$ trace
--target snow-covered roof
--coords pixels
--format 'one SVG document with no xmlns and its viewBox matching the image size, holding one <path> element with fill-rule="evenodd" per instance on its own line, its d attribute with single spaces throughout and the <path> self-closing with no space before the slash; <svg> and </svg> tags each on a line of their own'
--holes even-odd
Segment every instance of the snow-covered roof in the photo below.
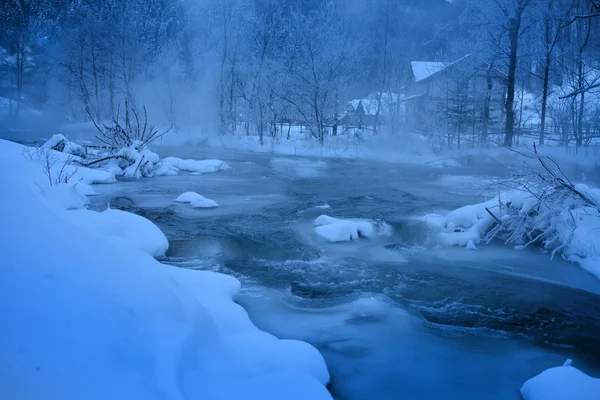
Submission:
<svg viewBox="0 0 600 400">
<path fill-rule="evenodd" d="M 423 80 L 438 72 L 439 72 L 447 67 L 452 63 L 448 62 L 444 62 L 422 61 L 412 61 L 411 64 L 412 71 L 416 82 Z"/>
<path fill-rule="evenodd" d="M 442 71 L 447 68 L 471 56 L 471 54 L 468 54 L 452 62 L 442 61 L 412 61 L 411 66 L 415 82 L 418 82 L 426 79 L 437 73 Z"/>
</svg>

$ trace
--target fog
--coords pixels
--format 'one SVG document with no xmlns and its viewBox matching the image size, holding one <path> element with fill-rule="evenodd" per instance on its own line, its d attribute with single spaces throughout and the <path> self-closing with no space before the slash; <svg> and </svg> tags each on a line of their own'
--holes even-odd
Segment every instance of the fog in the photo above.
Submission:
<svg viewBox="0 0 600 400">
<path fill-rule="evenodd" d="M 600 130 L 600 31 L 598 0 L 454 0 L 360 0 L 346 1 L 254 0 L 44 1 L 10 0 L 0 5 L 0 106 L 3 136 L 10 130 L 55 129 L 65 123 L 114 120 L 126 101 L 139 112 L 145 106 L 151 122 L 190 134 L 256 136 L 262 145 L 267 139 L 290 138 L 291 126 L 303 126 L 308 138 L 323 144 L 330 136 L 348 134 L 424 135 L 435 149 L 486 146 L 493 142 L 511 146 L 528 137 L 554 144 L 579 147 L 592 145 Z"/>
</svg>

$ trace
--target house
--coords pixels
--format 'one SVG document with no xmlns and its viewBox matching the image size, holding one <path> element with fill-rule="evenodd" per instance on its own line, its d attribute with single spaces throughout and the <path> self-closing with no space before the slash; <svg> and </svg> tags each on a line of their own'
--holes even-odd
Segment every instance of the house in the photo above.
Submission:
<svg viewBox="0 0 600 400">
<path fill-rule="evenodd" d="M 411 61 L 412 82 L 406 87 L 404 95 L 401 101 L 404 105 L 406 125 L 408 129 L 426 133 L 441 129 L 439 125 L 444 125 L 444 129 L 448 129 L 452 125 L 454 130 L 461 130 L 467 125 L 473 126 L 478 120 L 480 125 L 485 114 L 484 110 L 487 98 L 489 95 L 487 122 L 500 120 L 503 112 L 503 85 L 499 83 L 503 78 L 500 72 L 477 60 L 472 55 L 466 55 L 452 62 L 428 61 Z"/>
<path fill-rule="evenodd" d="M 375 92 L 362 99 L 354 99 L 349 101 L 344 112 L 338 120 L 336 125 L 364 129 L 376 129 L 376 127 L 386 124 L 399 104 L 400 95 L 396 93 L 379 92 Z"/>
</svg>

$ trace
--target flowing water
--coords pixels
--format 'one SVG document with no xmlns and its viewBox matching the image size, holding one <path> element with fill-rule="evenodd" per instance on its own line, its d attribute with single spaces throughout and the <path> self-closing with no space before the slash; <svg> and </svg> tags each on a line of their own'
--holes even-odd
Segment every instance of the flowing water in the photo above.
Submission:
<svg viewBox="0 0 600 400">
<path fill-rule="evenodd" d="M 303 339 L 322 351 L 331 373 L 330 390 L 336 399 L 518 399 L 521 383 L 546 368 L 562 364 L 566 358 L 574 358 L 575 365 L 598 377 L 600 369 L 600 281 L 574 265 L 548 256 L 537 249 L 517 250 L 499 244 L 481 245 L 477 251 L 437 246 L 434 233 L 415 217 L 434 212 L 440 212 L 483 200 L 487 178 L 506 174 L 506 170 L 493 163 L 444 168 L 363 161 L 302 158 L 189 148 L 159 149 L 163 156 L 224 159 L 234 169 L 213 174 L 152 178 L 96 187 L 101 194 L 93 199 L 93 209 L 103 209 L 108 201 L 111 206 L 142 214 L 157 224 L 170 240 L 170 249 L 163 262 L 187 268 L 212 270 L 235 275 L 244 285 L 238 299 L 258 327 L 281 338 Z M 312 220 L 323 213 L 336 217 L 366 218 L 388 223 L 392 234 L 338 244 L 326 243 L 314 235 Z M 192 190 L 221 204 L 217 209 L 197 209 L 171 201 L 183 192 Z"/>
</svg>

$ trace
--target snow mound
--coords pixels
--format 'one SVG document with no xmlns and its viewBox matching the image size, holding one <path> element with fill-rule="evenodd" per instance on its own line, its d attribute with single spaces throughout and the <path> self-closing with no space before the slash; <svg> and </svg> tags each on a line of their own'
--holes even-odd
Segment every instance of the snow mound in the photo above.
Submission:
<svg viewBox="0 0 600 400">
<path fill-rule="evenodd" d="M 185 203 L 189 203 L 194 208 L 212 208 L 219 207 L 218 203 L 210 199 L 208 199 L 197 193 L 192 191 L 188 191 L 183 193 L 174 200 L 176 202 Z"/>
<path fill-rule="evenodd" d="M 326 215 L 322 215 L 314 220 L 315 232 L 321 237 L 330 242 L 352 241 L 361 238 L 365 238 L 380 235 L 390 236 L 391 232 L 391 227 L 385 223 L 370 220 L 352 219 L 338 219 Z"/>
<path fill-rule="evenodd" d="M 201 195 L 197 193 L 192 191 L 187 191 L 189 192 L 185 192 L 179 196 L 174 200 L 175 202 L 186 203 L 190 203 L 194 200 L 198 199 L 203 197 Z"/>
<path fill-rule="evenodd" d="M 53 399 L 223 399 L 332 399 L 326 388 L 329 378 L 324 360 L 314 347 L 302 342 L 278 339 L 256 329 L 244 309 L 233 301 L 240 283 L 234 278 L 216 273 L 181 269 L 161 264 L 136 248 L 116 244 L 107 236 L 120 231 L 106 231 L 100 222 L 100 235 L 67 222 L 64 215 L 81 215 L 85 221 L 94 213 L 87 211 L 54 212 L 25 185 L 10 185 L 0 174 L 0 219 L 11 231 L 1 242 L 0 313 L 4 316 L 0 328 L 0 377 L 0 398 Z M 110 209 L 91 218 L 114 220 L 130 226 L 136 217 Z M 6 166 L 0 158 L 0 167 Z"/>
<path fill-rule="evenodd" d="M 86 151 L 84 147 L 74 142 L 68 140 L 64 135 L 60 134 L 54 134 L 51 139 L 44 143 L 41 147 L 44 149 L 48 149 L 80 157 L 85 155 Z"/>
<path fill-rule="evenodd" d="M 597 400 L 600 396 L 600 379 L 590 377 L 571 365 L 571 360 L 567 360 L 563 366 L 551 368 L 546 370 L 525 382 L 520 391 L 525 400 L 563 400 L 567 399 L 588 400 Z"/>
<path fill-rule="evenodd" d="M 98 195 L 98 194 L 93 187 L 88 184 L 82 182 L 78 182 L 73 185 L 76 190 L 81 194 L 85 196 L 93 196 Z"/>
<path fill-rule="evenodd" d="M 153 223 L 144 217 L 131 213 L 119 210 L 108 209 L 102 212 L 98 212 L 89 210 L 76 210 L 67 212 L 66 216 L 70 222 L 94 235 L 99 235 L 112 242 L 128 247 L 134 247 L 154 257 L 164 256 L 169 246 L 168 240 L 160 229 Z"/>
<path fill-rule="evenodd" d="M 191 207 L 196 208 L 214 208 L 219 207 L 219 204 L 213 200 L 200 196 L 200 197 L 195 199 L 190 202 Z"/>
<path fill-rule="evenodd" d="M 174 157 L 167 157 L 162 160 L 162 164 L 167 164 L 171 166 L 172 171 L 173 169 L 199 173 L 201 174 L 217 172 L 231 169 L 231 167 L 221 160 L 214 159 L 202 160 L 182 159 Z M 167 166 L 162 168 L 168 168 Z"/>
<path fill-rule="evenodd" d="M 76 187 L 80 185 L 62 184 L 56 184 L 54 185 L 41 188 L 41 195 L 47 200 L 60 208 L 69 210 L 86 209 L 89 203 L 85 195 L 80 192 Z"/>
</svg>

